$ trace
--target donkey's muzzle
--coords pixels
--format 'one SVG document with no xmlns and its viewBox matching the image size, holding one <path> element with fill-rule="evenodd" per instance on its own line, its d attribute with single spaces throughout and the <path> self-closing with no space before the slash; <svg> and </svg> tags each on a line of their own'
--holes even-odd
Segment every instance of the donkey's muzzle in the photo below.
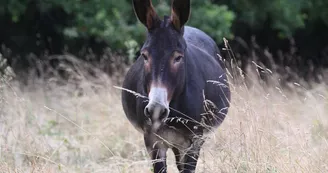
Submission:
<svg viewBox="0 0 328 173">
<path fill-rule="evenodd" d="M 168 116 L 169 114 L 169 109 L 163 105 L 158 103 L 150 103 L 145 107 L 144 112 L 145 116 L 151 119 L 152 123 L 155 123 L 157 121 L 161 122 L 165 120 Z"/>
</svg>

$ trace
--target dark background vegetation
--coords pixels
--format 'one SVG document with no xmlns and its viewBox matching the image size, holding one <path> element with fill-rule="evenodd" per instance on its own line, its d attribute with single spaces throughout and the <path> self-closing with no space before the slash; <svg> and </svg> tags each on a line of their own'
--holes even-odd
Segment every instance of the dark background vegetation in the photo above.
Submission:
<svg viewBox="0 0 328 173">
<path fill-rule="evenodd" d="M 138 55 L 138 50 L 146 34 L 146 30 L 135 17 L 130 0 L 0 0 L 0 37 L 1 53 L 18 78 L 25 79 L 27 74 L 34 69 L 57 68 L 60 60 L 52 57 L 56 55 L 71 54 L 89 63 L 99 66 L 111 76 L 121 65 L 133 62 Z M 198 27 L 213 37 L 220 47 L 224 48 L 223 37 L 227 38 L 234 53 L 234 61 L 244 70 L 254 62 L 264 68 L 259 68 L 261 76 L 264 80 L 269 76 L 271 71 L 281 74 L 283 82 L 294 81 L 301 79 L 308 81 L 323 82 L 322 72 L 328 65 L 328 0 L 192 0 L 192 12 L 188 25 Z M 154 5 L 160 15 L 170 14 L 169 0 L 153 0 Z M 230 62 L 232 57 L 222 50 L 223 58 Z"/>
</svg>

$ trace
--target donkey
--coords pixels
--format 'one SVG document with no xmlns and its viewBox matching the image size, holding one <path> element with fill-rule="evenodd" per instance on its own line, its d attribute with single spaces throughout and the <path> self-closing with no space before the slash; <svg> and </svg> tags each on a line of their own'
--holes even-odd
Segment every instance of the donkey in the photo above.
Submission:
<svg viewBox="0 0 328 173">
<path fill-rule="evenodd" d="M 177 167 L 180 172 L 188 173 L 195 171 L 200 150 L 205 140 L 203 135 L 216 128 L 221 124 L 227 114 L 230 103 L 230 91 L 225 70 L 218 56 L 219 50 L 215 42 L 210 37 L 200 30 L 185 25 L 189 18 L 190 14 L 190 0 L 173 0 L 171 6 L 171 15 L 160 19 L 153 7 L 151 0 L 133 0 L 133 6 L 135 14 L 139 20 L 148 29 L 147 37 L 140 51 L 140 55 L 135 62 L 130 68 L 125 77 L 122 88 L 122 105 L 127 118 L 134 126 L 138 130 L 143 133 L 145 145 L 153 162 L 153 168 L 155 173 L 167 173 L 166 155 L 167 149 L 172 149 L 175 156 Z"/>
</svg>

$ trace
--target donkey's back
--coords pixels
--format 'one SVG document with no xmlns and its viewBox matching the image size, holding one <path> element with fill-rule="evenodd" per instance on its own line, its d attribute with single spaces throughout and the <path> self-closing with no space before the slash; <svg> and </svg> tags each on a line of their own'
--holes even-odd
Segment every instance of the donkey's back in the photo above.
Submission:
<svg viewBox="0 0 328 173">
<path fill-rule="evenodd" d="M 212 56 L 215 57 L 220 53 L 216 43 L 215 42 L 212 38 L 202 31 L 196 28 L 189 26 L 185 26 L 185 30 L 184 37 L 187 42 L 188 43 L 194 45 L 200 49 L 204 50 L 205 52 L 212 53 Z"/>
</svg>

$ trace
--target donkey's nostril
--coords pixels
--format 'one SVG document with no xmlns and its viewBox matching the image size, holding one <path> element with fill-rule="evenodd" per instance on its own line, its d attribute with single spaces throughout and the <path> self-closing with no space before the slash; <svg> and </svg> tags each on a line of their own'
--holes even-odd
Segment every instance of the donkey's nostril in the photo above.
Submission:
<svg viewBox="0 0 328 173">
<path fill-rule="evenodd" d="M 167 111 L 168 110 L 164 109 L 163 108 L 162 115 L 166 115 Z"/>
<path fill-rule="evenodd" d="M 167 117 L 169 113 L 169 109 L 162 105 L 158 104 L 151 104 L 147 105 L 144 109 L 144 113 L 147 118 L 151 118 L 152 121 L 156 120 L 160 120 L 160 121 L 166 118 L 167 118 Z"/>
<path fill-rule="evenodd" d="M 150 117 L 151 112 L 150 114 L 149 110 L 148 105 L 146 108 L 145 106 L 144 113 L 146 117 Z"/>
<path fill-rule="evenodd" d="M 161 120 L 163 120 L 168 117 L 169 111 L 167 108 L 164 108 L 161 113 L 160 117 L 158 118 Z"/>
</svg>

